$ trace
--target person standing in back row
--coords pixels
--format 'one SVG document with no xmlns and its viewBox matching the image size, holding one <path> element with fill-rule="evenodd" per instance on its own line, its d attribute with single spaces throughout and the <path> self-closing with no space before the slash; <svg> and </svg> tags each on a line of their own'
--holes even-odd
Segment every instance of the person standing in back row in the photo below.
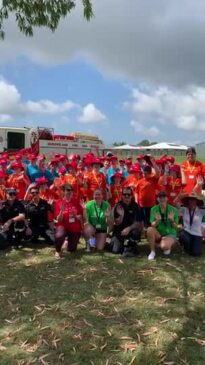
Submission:
<svg viewBox="0 0 205 365">
<path fill-rule="evenodd" d="M 194 191 L 197 193 L 201 193 L 204 177 L 204 168 L 202 162 L 198 161 L 196 158 L 196 151 L 194 147 L 189 147 L 186 152 L 186 154 L 187 160 L 182 163 L 181 165 L 181 169 L 182 175 L 184 174 L 186 185 L 184 189 L 183 190 L 184 194 L 189 194 L 193 192 Z"/>
</svg>

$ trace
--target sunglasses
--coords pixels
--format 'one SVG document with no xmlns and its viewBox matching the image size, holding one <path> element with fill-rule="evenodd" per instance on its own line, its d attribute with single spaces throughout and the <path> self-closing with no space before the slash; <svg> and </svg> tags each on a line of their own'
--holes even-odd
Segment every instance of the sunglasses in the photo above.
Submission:
<svg viewBox="0 0 205 365">
<path fill-rule="evenodd" d="M 129 193 L 123 193 L 122 195 L 126 197 L 131 197 L 133 195 Z"/>
<path fill-rule="evenodd" d="M 36 195 L 40 192 L 38 191 L 32 191 L 31 193 L 32 195 Z"/>
<path fill-rule="evenodd" d="M 64 189 L 64 191 L 71 192 L 74 190 L 67 188 L 69 189 Z"/>
<path fill-rule="evenodd" d="M 11 192 L 7 194 L 10 196 L 16 196 L 16 193 L 15 192 Z"/>
</svg>

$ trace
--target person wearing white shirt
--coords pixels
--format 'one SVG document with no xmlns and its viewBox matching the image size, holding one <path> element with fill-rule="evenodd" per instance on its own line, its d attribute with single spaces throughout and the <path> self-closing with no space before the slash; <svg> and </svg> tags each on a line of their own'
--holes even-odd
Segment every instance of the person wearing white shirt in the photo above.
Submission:
<svg viewBox="0 0 205 365">
<path fill-rule="evenodd" d="M 203 202 L 204 197 L 193 192 L 181 199 L 183 206 L 179 210 L 181 216 L 183 220 L 183 229 L 179 236 L 179 242 L 183 245 L 185 252 L 192 256 L 200 256 L 202 248 L 202 220 L 205 213 L 204 200 Z"/>
</svg>

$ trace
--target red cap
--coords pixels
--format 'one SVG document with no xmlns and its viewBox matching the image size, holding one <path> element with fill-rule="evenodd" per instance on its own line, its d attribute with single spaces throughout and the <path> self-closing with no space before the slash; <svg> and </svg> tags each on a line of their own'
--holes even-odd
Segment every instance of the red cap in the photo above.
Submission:
<svg viewBox="0 0 205 365">
<path fill-rule="evenodd" d="M 54 156 L 54 158 L 59 158 L 60 156 L 60 154 L 59 153 L 55 153 Z"/>
<path fill-rule="evenodd" d="M 75 161 L 71 161 L 66 165 L 69 169 L 70 167 L 75 169 L 76 171 L 77 169 L 77 163 Z"/>
<path fill-rule="evenodd" d="M 5 159 L 1 159 L 0 161 L 0 165 L 3 166 L 7 166 L 7 161 Z"/>
<path fill-rule="evenodd" d="M 55 158 L 51 160 L 50 162 L 51 166 L 53 164 L 58 164 L 60 160 L 58 159 L 60 158 Z"/>
<path fill-rule="evenodd" d="M 24 166 L 19 162 L 15 162 L 11 164 L 11 169 L 20 168 L 22 170 L 24 170 Z"/>
<path fill-rule="evenodd" d="M 14 156 L 15 158 L 15 160 L 21 160 L 22 158 L 23 157 L 19 154 L 18 154 Z"/>
<path fill-rule="evenodd" d="M 43 176 L 44 177 L 40 177 L 36 179 L 36 181 L 37 185 L 46 184 L 48 183 L 48 180 Z"/>
<path fill-rule="evenodd" d="M 163 163 L 161 159 L 157 159 L 156 161 L 155 159 L 155 163 L 158 165 L 162 165 Z"/>
<path fill-rule="evenodd" d="M 141 154 L 137 156 L 137 160 L 143 160 L 144 159 L 144 155 Z"/>
<path fill-rule="evenodd" d="M 133 165 L 130 170 L 130 173 L 134 173 L 137 172 L 142 173 L 140 164 L 137 163 Z"/>
<path fill-rule="evenodd" d="M 0 171 L 0 178 L 6 178 L 6 174 L 1 170 Z"/>
<path fill-rule="evenodd" d="M 175 162 L 175 158 L 173 156 L 169 156 L 165 159 L 167 159 L 167 162 L 174 163 Z"/>
<path fill-rule="evenodd" d="M 117 160 L 118 160 L 118 157 L 115 155 L 111 156 L 109 158 L 110 161 Z"/>
<path fill-rule="evenodd" d="M 93 165 L 96 164 L 100 164 L 98 165 L 103 166 L 103 164 L 100 158 L 93 158 L 91 161 L 92 166 Z"/>
<path fill-rule="evenodd" d="M 132 165 L 132 160 L 128 159 L 126 159 L 125 162 L 126 165 Z"/>
<path fill-rule="evenodd" d="M 111 180 L 114 180 L 115 177 L 120 177 L 118 178 L 124 179 L 122 172 L 119 171 L 117 172 L 111 176 Z"/>
<path fill-rule="evenodd" d="M 7 160 L 9 158 L 9 154 L 7 153 L 3 153 L 2 156 L 3 159 Z"/>
<path fill-rule="evenodd" d="M 67 160 L 67 155 L 61 154 L 59 157 L 59 161 L 61 161 L 61 162 L 65 160 L 66 158 Z"/>
<path fill-rule="evenodd" d="M 66 173 L 66 171 L 67 171 L 65 167 L 62 166 L 58 169 L 59 173 L 64 174 L 62 173 Z"/>
<path fill-rule="evenodd" d="M 170 171 L 174 171 L 178 173 L 180 173 L 180 166 L 178 165 L 174 165 L 170 166 Z"/>
<path fill-rule="evenodd" d="M 166 157 L 162 157 L 161 159 L 161 163 L 162 165 L 167 163 L 168 162 Z"/>
<path fill-rule="evenodd" d="M 32 160 L 30 161 L 35 160 L 37 159 L 37 156 L 34 154 L 30 154 L 29 156 L 29 160 Z"/>
</svg>

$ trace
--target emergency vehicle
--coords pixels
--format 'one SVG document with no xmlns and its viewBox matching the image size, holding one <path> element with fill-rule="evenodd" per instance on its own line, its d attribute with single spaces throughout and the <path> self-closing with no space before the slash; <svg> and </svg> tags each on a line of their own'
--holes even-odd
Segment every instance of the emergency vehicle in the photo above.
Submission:
<svg viewBox="0 0 205 365">
<path fill-rule="evenodd" d="M 63 154 L 77 154 L 82 155 L 87 153 L 91 151 L 95 154 L 103 154 L 105 150 L 105 146 L 102 140 L 99 139 L 98 136 L 94 135 L 79 133 L 73 133 L 69 135 L 60 135 L 54 134 L 54 130 L 51 128 L 37 127 L 39 128 L 30 128 L 24 127 L 20 128 L 14 127 L 0 127 L 0 152 L 13 152 L 17 151 L 21 149 L 31 149 L 31 152 L 38 154 L 39 153 L 43 153 L 46 155 L 51 155 L 57 152 Z"/>
</svg>

